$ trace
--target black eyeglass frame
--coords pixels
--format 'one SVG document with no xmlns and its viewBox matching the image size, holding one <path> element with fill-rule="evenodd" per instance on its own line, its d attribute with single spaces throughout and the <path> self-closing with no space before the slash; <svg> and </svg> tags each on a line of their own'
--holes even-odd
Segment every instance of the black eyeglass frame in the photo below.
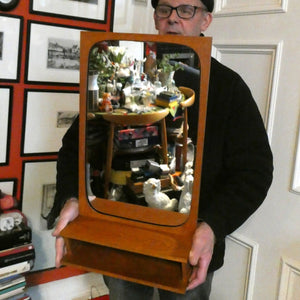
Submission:
<svg viewBox="0 0 300 300">
<path fill-rule="evenodd" d="M 197 10 L 198 9 L 202 9 L 203 11 L 207 11 L 207 9 L 205 7 L 189 5 L 180 5 L 176 7 L 173 7 L 169 5 L 164 5 L 164 4 L 162 5 L 157 5 L 157 7 L 155 9 L 155 14 L 160 18 L 169 18 L 174 10 L 176 10 L 177 16 L 182 19 L 187 20 L 192 19 L 194 17 Z M 179 16 L 178 8 L 183 7 L 183 6 L 188 7 L 192 7 L 194 10 L 192 16 L 187 18 Z M 170 11 L 168 16 L 163 17 L 158 15 L 157 12 L 157 8 L 159 8 L 160 7 L 166 7 L 170 8 Z"/>
</svg>

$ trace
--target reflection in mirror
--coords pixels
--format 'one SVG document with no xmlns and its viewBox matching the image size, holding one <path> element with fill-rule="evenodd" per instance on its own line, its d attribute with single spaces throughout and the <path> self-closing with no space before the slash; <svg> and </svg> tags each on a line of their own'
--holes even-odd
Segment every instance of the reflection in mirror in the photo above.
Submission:
<svg viewBox="0 0 300 300">
<path fill-rule="evenodd" d="M 194 176 L 194 169 L 195 147 L 197 134 L 199 81 L 200 73 L 198 69 L 199 59 L 193 50 L 185 46 L 175 44 L 125 41 L 106 41 L 97 43 L 90 51 L 88 70 L 87 118 L 86 135 L 86 159 L 87 193 L 92 206 L 95 199 L 101 198 L 189 214 Z"/>
</svg>

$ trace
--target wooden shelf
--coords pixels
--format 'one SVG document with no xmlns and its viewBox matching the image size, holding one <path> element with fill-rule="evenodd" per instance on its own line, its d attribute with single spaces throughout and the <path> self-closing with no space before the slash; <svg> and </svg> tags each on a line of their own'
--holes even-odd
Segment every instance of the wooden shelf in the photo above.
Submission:
<svg viewBox="0 0 300 300">
<path fill-rule="evenodd" d="M 97 197 L 90 203 L 88 199 L 86 188 L 86 144 L 87 102 L 86 104 L 88 69 L 88 60 L 90 49 L 98 42 L 120 40 L 141 42 L 170 43 L 170 36 L 131 34 L 122 34 L 103 32 L 81 32 L 80 85 L 79 171 L 79 216 L 64 229 L 61 233 L 66 242 L 67 252 L 63 259 L 63 263 L 90 271 L 97 272 L 119 278 L 181 293 L 185 293 L 191 271 L 188 261 L 194 232 L 197 225 L 202 163 L 209 77 L 210 59 L 212 39 L 204 37 L 194 37 L 172 36 L 172 43 L 188 46 L 198 55 L 200 61 L 201 77 L 198 82 L 200 86 L 199 109 L 195 163 L 195 171 L 190 214 L 181 214 L 177 212 L 161 210 L 128 203 L 118 202 Z M 190 106 L 194 100 L 194 94 L 190 88 L 183 91 L 188 98 L 187 102 L 183 103 L 182 108 Z M 110 124 L 127 124 L 129 119 L 118 116 L 117 119 L 110 119 Z M 130 121 L 139 124 L 156 121 L 140 117 Z M 185 118 L 185 131 L 187 134 L 187 110 L 184 108 Z M 114 126 L 110 126 L 110 141 L 113 141 L 113 132 Z M 152 115 L 160 120 L 164 120 L 164 116 Z M 166 131 L 165 122 L 160 121 L 163 130 Z M 113 149 L 111 144 L 106 149 Z M 112 162 L 110 157 L 107 162 Z M 168 145 L 162 145 L 164 149 Z M 182 139 L 186 140 L 187 136 Z"/>
<path fill-rule="evenodd" d="M 140 224 L 136 222 L 130 222 L 116 218 L 105 217 L 99 221 L 93 218 L 80 216 L 61 232 L 66 242 L 67 253 L 63 259 L 63 264 L 74 266 L 90 271 L 99 273 L 157 287 L 174 291 L 180 293 L 184 293 L 187 285 L 191 270 L 188 261 L 188 256 L 190 247 L 190 243 L 186 241 L 186 234 L 178 234 L 175 226 L 172 233 L 163 226 L 155 226 L 147 224 Z M 155 247 L 156 251 L 152 251 Z"/>
</svg>

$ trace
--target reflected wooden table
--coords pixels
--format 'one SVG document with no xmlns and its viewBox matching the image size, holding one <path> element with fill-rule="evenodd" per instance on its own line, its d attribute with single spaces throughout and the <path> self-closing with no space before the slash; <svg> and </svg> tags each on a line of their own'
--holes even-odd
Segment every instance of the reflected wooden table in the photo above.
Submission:
<svg viewBox="0 0 300 300">
<path fill-rule="evenodd" d="M 168 155 L 167 144 L 167 134 L 165 118 L 169 113 L 169 108 L 160 108 L 156 107 L 153 111 L 137 114 L 139 113 L 117 113 L 113 112 L 107 113 L 102 113 L 101 115 L 105 120 L 109 122 L 109 132 L 108 137 L 107 152 L 105 172 L 104 197 L 107 198 L 108 196 L 109 187 L 111 176 L 111 168 L 113 156 L 114 142 L 114 134 L 116 126 L 139 126 L 148 125 L 156 123 L 160 123 L 160 127 L 161 143 L 163 160 L 164 164 L 168 162 L 167 153 Z"/>
</svg>

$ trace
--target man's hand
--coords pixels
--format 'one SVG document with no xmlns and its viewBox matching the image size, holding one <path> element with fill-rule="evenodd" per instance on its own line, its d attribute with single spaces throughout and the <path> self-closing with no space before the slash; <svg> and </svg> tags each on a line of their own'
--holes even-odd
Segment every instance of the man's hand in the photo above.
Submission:
<svg viewBox="0 0 300 300">
<path fill-rule="evenodd" d="M 61 211 L 59 219 L 57 224 L 52 234 L 56 239 L 55 247 L 56 251 L 56 253 L 55 264 L 58 269 L 61 265 L 61 260 L 64 255 L 66 251 L 63 238 L 59 235 L 61 231 L 65 228 L 68 223 L 72 221 L 77 217 L 79 212 L 78 201 L 76 198 L 72 198 L 68 200 L 67 201 Z"/>
<path fill-rule="evenodd" d="M 212 257 L 214 246 L 215 241 L 215 237 L 213 232 L 210 226 L 206 222 L 201 222 L 194 233 L 192 247 L 189 256 L 189 261 L 193 268 L 192 274 L 190 280 L 187 290 L 191 290 L 201 284 L 206 280 L 207 271 Z"/>
</svg>

